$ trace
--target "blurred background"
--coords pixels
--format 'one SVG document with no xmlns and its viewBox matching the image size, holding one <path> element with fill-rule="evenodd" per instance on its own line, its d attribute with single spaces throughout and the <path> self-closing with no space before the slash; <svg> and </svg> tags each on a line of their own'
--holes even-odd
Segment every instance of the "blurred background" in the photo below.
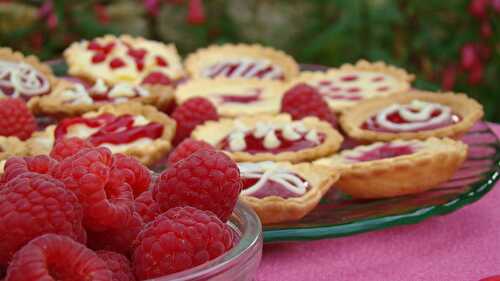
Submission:
<svg viewBox="0 0 500 281">
<path fill-rule="evenodd" d="M 282 49 L 294 56 L 299 62 L 334 66 L 364 58 L 370 60 L 382 60 L 405 68 L 417 75 L 416 87 L 431 90 L 443 89 L 464 92 L 477 99 L 485 106 L 486 118 L 500 123 L 500 49 L 499 38 L 500 0 L 315 0 L 156 0 L 74 1 L 55 0 L 37 1 L 18 1 L 0 0 L 0 44 L 40 56 L 44 60 L 58 58 L 66 46 L 75 40 L 94 37 L 109 33 L 129 33 L 176 44 L 182 56 L 208 44 L 230 42 L 255 42 Z"/>
</svg>

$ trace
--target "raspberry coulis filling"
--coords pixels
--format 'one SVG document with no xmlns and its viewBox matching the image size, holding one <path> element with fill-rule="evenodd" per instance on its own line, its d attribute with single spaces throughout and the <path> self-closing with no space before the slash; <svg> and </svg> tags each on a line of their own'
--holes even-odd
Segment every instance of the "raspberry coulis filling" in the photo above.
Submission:
<svg viewBox="0 0 500 281">
<path fill-rule="evenodd" d="M 363 99 L 363 93 L 364 91 L 361 85 L 357 86 L 357 82 L 361 83 L 361 76 L 354 74 L 346 74 L 337 79 L 337 81 L 326 79 L 321 80 L 316 82 L 315 86 L 321 94 L 325 97 L 329 99 L 344 100 L 349 100 L 354 101 Z M 369 79 L 369 83 L 377 85 L 374 91 L 378 93 L 383 93 L 387 92 L 392 88 L 386 84 L 386 78 L 380 74 Z"/>
<path fill-rule="evenodd" d="M 32 97 L 47 94 L 50 90 L 50 85 L 48 79 L 41 73 L 30 65 L 23 63 L 0 61 L 0 94 L 11 97 L 20 97 L 26 100 Z"/>
<path fill-rule="evenodd" d="M 258 60 L 248 61 L 234 61 L 218 62 L 213 64 L 208 67 L 203 71 L 203 76 L 211 78 L 221 77 L 236 78 L 254 78 L 263 79 L 284 80 L 284 74 L 280 68 L 272 65 L 267 62 Z"/>
<path fill-rule="evenodd" d="M 347 159 L 352 160 L 358 162 L 372 161 L 390 158 L 407 155 L 412 154 L 416 151 L 414 147 L 410 145 L 402 145 L 384 144 L 371 150 L 363 152 L 359 156 L 353 157 L 347 157 Z"/>
<path fill-rule="evenodd" d="M 220 99 L 221 103 L 238 103 L 245 104 L 254 103 L 259 101 L 262 99 L 261 96 L 262 92 L 258 89 L 254 89 L 256 90 L 252 90 L 250 94 L 242 95 L 222 94 L 216 96 Z"/>
<path fill-rule="evenodd" d="M 97 131 L 90 135 L 87 139 L 95 146 L 106 143 L 115 144 L 126 144 L 131 143 L 142 138 L 156 139 L 162 137 L 164 127 L 160 123 L 153 122 L 143 125 L 134 126 L 134 117 L 128 114 L 117 116 L 107 113 L 105 113 L 93 118 L 78 117 L 66 119 L 59 123 L 55 130 L 55 138 L 58 139 L 63 138 L 68 132 L 70 127 L 76 125 L 83 125 L 87 127 L 97 129 Z"/>
</svg>

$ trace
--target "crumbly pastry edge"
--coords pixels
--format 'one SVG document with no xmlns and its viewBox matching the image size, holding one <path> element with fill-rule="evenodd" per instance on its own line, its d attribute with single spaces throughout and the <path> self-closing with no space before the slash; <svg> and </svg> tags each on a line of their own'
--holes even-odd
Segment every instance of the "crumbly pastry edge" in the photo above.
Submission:
<svg viewBox="0 0 500 281">
<path fill-rule="evenodd" d="M 321 199 L 329 190 L 332 185 L 339 179 L 340 173 L 336 170 L 328 167 L 316 165 L 311 163 L 304 163 L 294 164 L 282 162 L 277 162 L 278 165 L 283 165 L 290 168 L 293 171 L 298 174 L 311 184 L 311 188 L 301 197 L 284 198 L 277 196 L 270 196 L 262 198 L 258 198 L 246 195 L 240 195 L 240 200 L 254 209 L 259 216 L 263 224 L 269 224 L 297 220 L 302 218 L 315 208 Z"/>
<path fill-rule="evenodd" d="M 343 130 L 352 138 L 362 142 L 388 141 L 398 139 L 418 139 L 422 140 L 431 137 L 445 137 L 458 138 L 468 131 L 483 115 L 483 106 L 473 99 L 468 97 L 464 94 L 448 92 L 443 93 L 439 92 L 430 92 L 414 90 L 407 93 L 395 95 L 384 98 L 368 100 L 358 103 L 356 107 L 352 108 L 341 115 L 339 122 Z M 380 132 L 362 129 L 360 126 L 369 118 L 385 107 L 395 103 L 408 102 L 415 99 L 440 103 L 451 107 L 454 112 L 459 114 L 462 119 L 458 123 L 448 126 L 436 129 L 417 132 L 408 132 L 398 133 Z"/>
<path fill-rule="evenodd" d="M 22 141 L 16 137 L 11 137 L 13 136 L 8 137 L 0 136 L 0 147 L 2 151 L 0 153 L 0 161 L 8 159 L 9 157 L 16 156 L 26 156 L 28 153 L 28 149 L 26 143 Z"/>
<path fill-rule="evenodd" d="M 250 55 L 254 57 L 259 57 L 266 58 L 280 65 L 283 69 L 285 81 L 287 81 L 298 76 L 299 72 L 299 67 L 294 58 L 284 52 L 284 51 L 256 44 L 243 44 L 234 44 L 212 45 L 205 48 L 201 48 L 188 55 L 184 62 L 185 69 L 193 78 L 197 79 L 202 78 L 199 74 L 200 67 L 205 65 L 205 56 L 215 53 L 219 53 L 222 58 L 228 54 L 234 53 Z"/>
<path fill-rule="evenodd" d="M 336 184 L 336 187 L 348 194 L 356 198 L 385 198 L 422 192 L 433 188 L 449 179 L 460 166 L 466 158 L 468 149 L 467 145 L 462 142 L 447 138 L 442 139 L 434 138 L 430 138 L 420 142 L 425 145 L 420 150 L 412 154 L 378 160 L 352 163 L 330 163 L 328 158 L 319 159 L 313 163 L 326 166 L 340 170 L 341 175 Z M 350 150 L 348 150 L 332 157 L 341 157 Z"/>
<path fill-rule="evenodd" d="M 282 122 L 303 121 L 305 128 L 313 129 L 326 135 L 323 143 L 314 147 L 292 152 L 284 152 L 275 154 L 266 152 L 264 153 L 251 154 L 246 152 L 231 152 L 222 150 L 234 160 L 238 162 L 285 161 L 295 163 L 313 160 L 329 155 L 335 152 L 340 148 L 343 138 L 339 132 L 333 128 L 329 123 L 322 121 L 315 117 L 309 117 L 299 120 L 292 120 L 291 116 L 287 114 L 281 114 L 273 116 L 267 115 L 242 117 L 235 119 L 221 119 L 218 121 L 209 121 L 195 128 L 191 135 L 192 138 L 206 141 L 213 145 L 217 145 L 206 138 L 206 134 L 214 135 L 214 132 L 220 136 L 219 141 L 225 137 L 230 132 L 222 128 L 232 128 L 235 121 L 238 120 L 246 124 L 255 124 L 261 121 L 267 121 L 278 120 Z"/>
</svg>

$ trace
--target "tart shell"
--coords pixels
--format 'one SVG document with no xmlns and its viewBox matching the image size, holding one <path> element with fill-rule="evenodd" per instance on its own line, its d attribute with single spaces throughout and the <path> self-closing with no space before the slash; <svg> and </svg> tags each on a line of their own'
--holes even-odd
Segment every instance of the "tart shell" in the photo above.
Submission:
<svg viewBox="0 0 500 281">
<path fill-rule="evenodd" d="M 0 175 L 3 173 L 4 165 L 7 159 L 14 156 L 26 156 L 28 153 L 28 149 L 25 143 L 16 137 L 8 137 L 0 136 Z"/>
<path fill-rule="evenodd" d="M 478 102 L 468 97 L 464 94 L 446 93 L 436 93 L 420 91 L 411 91 L 410 93 L 391 96 L 386 98 L 369 100 L 360 103 L 355 107 L 345 112 L 340 119 L 340 123 L 343 130 L 352 138 L 362 142 L 387 141 L 398 139 L 426 139 L 430 137 L 449 137 L 458 139 L 472 127 L 483 115 L 483 108 Z M 381 132 L 363 129 L 360 127 L 366 120 L 370 118 L 382 109 L 394 103 L 407 103 L 416 99 L 442 104 L 451 107 L 454 113 L 458 114 L 462 118 L 458 123 L 440 128 L 415 132 L 405 132 L 399 133 Z"/>
<path fill-rule="evenodd" d="M 254 209 L 263 224 L 270 224 L 288 221 L 299 220 L 315 208 L 323 196 L 339 178 L 339 172 L 333 169 L 327 167 L 315 165 L 310 163 L 302 163 L 294 165 L 281 162 L 277 164 L 286 166 L 306 180 L 312 186 L 304 195 L 299 197 L 285 198 L 277 196 L 270 196 L 262 198 L 258 198 L 246 195 L 240 195 L 240 200 Z"/>
<path fill-rule="evenodd" d="M 331 154 L 339 149 L 343 139 L 339 132 L 332 128 L 329 123 L 322 121 L 315 117 L 307 117 L 301 120 L 306 128 L 313 129 L 326 135 L 324 142 L 314 147 L 296 151 L 283 152 L 274 154 L 268 152 L 252 154 L 240 151 L 235 152 L 223 151 L 233 159 L 238 162 L 257 162 L 269 160 L 270 161 L 288 161 L 294 163 L 317 159 Z M 273 122 L 279 124 L 287 124 L 292 122 L 292 118 L 287 114 L 280 114 L 275 116 L 266 115 L 251 117 L 243 117 L 235 119 L 222 119 L 218 121 L 209 121 L 200 126 L 196 127 L 193 131 L 191 137 L 198 140 L 202 140 L 210 144 L 215 146 L 232 131 L 236 120 L 247 126 L 252 127 L 259 122 Z"/>
</svg>

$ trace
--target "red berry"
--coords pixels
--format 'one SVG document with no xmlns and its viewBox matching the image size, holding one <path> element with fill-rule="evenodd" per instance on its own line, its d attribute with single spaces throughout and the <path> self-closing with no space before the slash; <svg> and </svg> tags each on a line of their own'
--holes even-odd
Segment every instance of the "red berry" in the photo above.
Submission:
<svg viewBox="0 0 500 281">
<path fill-rule="evenodd" d="M 144 222 L 144 223 L 148 223 L 156 218 L 161 213 L 159 204 L 154 200 L 152 195 L 152 191 L 149 190 L 144 192 L 136 198 L 134 203 L 136 212 L 140 215 Z"/>
<path fill-rule="evenodd" d="M 470 71 L 469 73 L 468 80 L 469 85 L 476 85 L 481 83 L 483 79 L 484 72 L 483 65 L 479 64 L 476 64 Z"/>
<path fill-rule="evenodd" d="M 321 95 L 317 91 L 316 89 L 306 84 L 301 83 L 286 91 L 282 99 L 281 111 L 290 114 L 294 120 L 299 120 L 309 116 L 314 116 L 331 124 L 334 128 L 337 126 L 337 122 L 335 114 L 330 109 L 328 105 Z"/>
<path fill-rule="evenodd" d="M 136 159 L 122 154 L 116 154 L 112 157 L 114 157 L 113 169 L 118 170 L 132 189 L 134 193 L 134 197 L 138 196 L 142 193 L 147 190 L 150 185 L 151 181 L 151 171 L 147 168 Z"/>
<path fill-rule="evenodd" d="M 143 79 L 142 84 L 151 84 L 155 85 L 156 84 L 170 86 L 173 82 L 169 77 L 164 74 L 160 72 L 152 72 L 149 74 Z"/>
<path fill-rule="evenodd" d="M 157 65 L 163 67 L 164 67 L 168 66 L 168 62 L 163 58 L 160 56 L 156 56 L 155 59 Z"/>
<path fill-rule="evenodd" d="M 95 147 L 91 143 L 84 139 L 73 137 L 71 138 L 61 138 L 57 140 L 50 154 L 53 159 L 60 161 L 72 156 L 81 150 L 86 148 L 90 148 Z"/>
<path fill-rule="evenodd" d="M 106 264 L 108 268 L 112 273 L 112 281 L 136 281 L 133 273 L 131 267 L 129 260 L 124 256 L 118 253 L 110 251 L 106 251 L 96 251 L 97 256 L 103 260 Z"/>
<path fill-rule="evenodd" d="M 213 146 L 205 142 L 200 140 L 196 140 L 189 138 L 187 138 L 178 145 L 173 152 L 171 152 L 168 158 L 168 164 L 172 165 L 179 161 L 184 159 L 196 152 L 200 150 L 214 150 Z"/>
<path fill-rule="evenodd" d="M 5 98 L 0 100 L 0 136 L 13 136 L 17 137 L 22 140 L 29 138 L 36 129 L 36 122 L 34 117 L 27 107 L 25 103 L 22 99 L 14 98 Z"/>
<path fill-rule="evenodd" d="M 153 196 L 160 206 L 163 211 L 179 206 L 192 206 L 204 210 L 208 210 L 214 213 L 223 221 L 227 221 L 233 210 L 237 200 L 241 187 L 241 183 L 239 171 L 235 162 L 229 158 L 226 154 L 212 150 L 200 150 L 182 161 L 178 162 L 163 172 L 158 179 L 153 190 Z"/>
<path fill-rule="evenodd" d="M 463 46 L 461 50 L 461 64 L 464 69 L 468 70 L 472 69 L 473 66 L 479 63 L 479 59 L 474 44 L 470 43 L 468 43 Z"/>
<path fill-rule="evenodd" d="M 133 192 L 130 186 L 127 182 L 123 172 L 119 169 L 113 167 L 114 159 L 110 150 L 103 147 L 93 148 L 84 149 L 75 155 L 61 161 L 55 168 L 52 174 L 56 178 L 64 182 L 67 188 L 75 192 L 84 208 L 84 225 L 88 230 L 97 231 L 102 231 L 112 228 L 118 228 L 123 227 L 126 222 L 128 222 L 133 212 Z"/>
<path fill-rule="evenodd" d="M 187 19 L 188 23 L 195 25 L 201 24 L 205 22 L 205 15 L 202 1 L 200 0 L 190 0 L 188 4 L 188 14 Z"/>
<path fill-rule="evenodd" d="M 115 58 L 110 61 L 109 66 L 113 69 L 115 69 L 123 67 L 126 65 L 124 61 L 120 58 Z"/>
<path fill-rule="evenodd" d="M 104 53 L 100 52 L 97 53 L 92 56 L 91 62 L 95 64 L 103 62 L 106 58 L 108 56 Z"/>
<path fill-rule="evenodd" d="M 491 24 L 490 25 L 489 21 L 486 20 L 482 22 L 480 28 L 480 32 L 482 37 L 487 39 L 491 37 L 493 34 L 493 32 Z"/>
<path fill-rule="evenodd" d="M 34 173 L 25 173 L 6 183 L 0 191 L 0 264 L 5 265 L 16 251 L 32 239 L 40 235 L 47 233 L 55 233 L 68 236 L 83 243 L 86 241 L 86 235 L 82 225 L 83 210 L 76 196 L 70 191 L 66 189 L 63 183 L 47 175 L 43 175 Z"/>
<path fill-rule="evenodd" d="M 219 119 L 216 108 L 214 106 L 210 101 L 204 98 L 198 97 L 188 99 L 188 100 L 175 109 L 172 116 L 175 120 L 177 124 L 176 133 L 173 143 L 176 144 L 180 143 L 184 139 L 189 137 L 193 129 L 197 126 L 202 124 L 207 121 L 211 120 L 215 121 Z"/>
<path fill-rule="evenodd" d="M 139 235 L 134 243 L 134 253 L 132 259 L 137 279 L 145 279 L 158 277 L 188 269 L 204 263 L 221 255 L 233 246 L 233 235 L 231 230 L 213 214 L 207 211 L 202 211 L 192 207 L 178 207 L 169 210 L 156 218 L 153 222 L 149 223 Z"/>
<path fill-rule="evenodd" d="M 469 5 L 469 13 L 473 16 L 477 18 L 482 19 L 486 17 L 487 15 L 487 11 L 488 1 L 490 0 L 472 0 Z"/>
<path fill-rule="evenodd" d="M 442 76 L 442 89 L 445 90 L 449 90 L 453 89 L 454 86 L 456 81 L 457 75 L 457 69 L 456 65 L 450 65 L 444 69 Z"/>
<path fill-rule="evenodd" d="M 12 157 L 7 160 L 4 166 L 4 172 L 2 176 L 1 182 L 5 183 L 18 176 L 22 174 L 27 172 L 31 172 L 41 174 L 50 174 L 57 164 L 57 161 L 46 155 L 39 155 L 32 157 Z"/>
<path fill-rule="evenodd" d="M 79 280 L 110 281 L 112 277 L 112 273 L 108 268 L 105 262 L 92 251 L 88 249 L 83 245 L 75 241 L 68 237 L 51 234 L 46 234 L 33 240 L 16 253 L 8 268 L 6 280 L 11 281 L 55 280 Z"/>
</svg>

